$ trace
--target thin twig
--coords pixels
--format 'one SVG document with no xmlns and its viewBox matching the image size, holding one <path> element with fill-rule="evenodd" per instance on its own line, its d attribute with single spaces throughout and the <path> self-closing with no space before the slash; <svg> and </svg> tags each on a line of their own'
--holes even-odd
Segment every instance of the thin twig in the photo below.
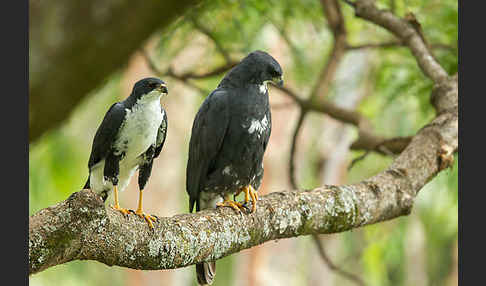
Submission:
<svg viewBox="0 0 486 286">
<path fill-rule="evenodd" d="M 356 3 L 349 0 L 341 0 L 344 2 L 350 6 L 353 7 L 357 6 L 356 5 Z"/>
<path fill-rule="evenodd" d="M 357 162 L 361 161 L 367 157 L 372 150 L 366 150 L 363 154 L 359 156 L 352 160 L 349 166 L 348 167 L 348 171 L 352 169 L 352 168 Z"/>
<path fill-rule="evenodd" d="M 360 136 L 356 141 L 354 141 L 350 147 L 353 150 L 367 150 L 374 151 L 383 155 L 395 155 L 400 153 L 407 147 L 411 140 L 411 136 L 405 137 L 398 137 L 387 139 L 381 138 L 377 136 L 361 131 Z"/>
<path fill-rule="evenodd" d="M 304 121 L 305 117 L 307 113 L 305 110 L 301 109 L 299 116 L 292 138 L 290 154 L 289 159 L 289 176 L 290 182 L 292 186 L 294 189 L 298 189 L 298 185 L 295 172 L 295 156 L 297 145 L 297 141 L 299 133 Z"/>
<path fill-rule="evenodd" d="M 372 43 L 353 45 L 349 45 L 345 48 L 348 50 L 360 50 L 364 49 L 385 48 L 392 48 L 399 47 L 397 48 L 408 47 L 402 41 L 394 40 L 396 41 L 392 41 L 380 43 Z M 438 43 L 434 43 L 430 45 L 431 50 L 432 49 L 439 49 L 451 51 L 453 51 L 456 49 L 452 46 L 447 44 Z"/>
<path fill-rule="evenodd" d="M 183 79 L 204 79 L 219 75 L 229 70 L 238 64 L 239 63 L 234 61 L 222 65 L 211 70 L 207 72 L 196 74 L 198 73 L 189 72 L 177 75 L 178 78 Z M 172 74 L 174 74 L 173 71 Z"/>
<path fill-rule="evenodd" d="M 434 57 L 424 39 L 418 22 L 412 14 L 408 15 L 405 19 L 398 17 L 389 11 L 380 9 L 376 6 L 374 1 L 366 0 L 356 0 L 354 7 L 356 16 L 382 27 L 393 34 L 407 45 L 422 71 L 422 72 L 436 84 L 440 85 L 449 82 L 449 76 L 447 72 Z"/>
<path fill-rule="evenodd" d="M 358 276 L 352 273 L 346 271 L 334 264 L 325 251 L 321 241 L 317 235 L 312 235 L 313 239 L 318 249 L 319 253 L 321 257 L 325 262 L 329 268 L 345 278 L 359 285 L 364 286 L 366 285 L 362 279 Z"/>
<path fill-rule="evenodd" d="M 293 55 L 300 55 L 300 53 L 299 49 L 291 40 L 287 33 L 285 28 L 276 23 L 272 18 L 268 17 L 267 18 L 272 25 L 276 28 L 280 35 L 286 43 L 292 52 Z"/>
<path fill-rule="evenodd" d="M 233 65 L 224 65 L 213 70 L 202 74 L 187 73 L 185 74 L 179 75 L 174 72 L 170 66 L 165 72 L 160 70 L 155 63 L 148 53 L 145 49 L 141 49 L 140 51 L 145 59 L 147 63 L 149 68 L 156 74 L 160 76 L 168 76 L 180 81 L 190 87 L 197 90 L 200 94 L 205 95 L 209 94 L 211 91 L 200 87 L 190 81 L 189 79 L 202 79 L 211 77 L 224 72 L 223 69 L 230 69 Z"/>
<path fill-rule="evenodd" d="M 228 52 L 223 46 L 222 44 L 217 38 L 208 28 L 203 25 L 194 17 L 192 17 L 191 20 L 195 28 L 202 33 L 208 37 L 215 45 L 217 49 L 225 59 L 226 63 L 228 63 L 232 62 L 231 58 Z"/>
<path fill-rule="evenodd" d="M 390 0 L 390 10 L 394 15 L 396 11 L 396 4 L 395 0 Z"/>
<path fill-rule="evenodd" d="M 381 48 L 400 47 L 404 47 L 406 46 L 402 43 L 404 42 L 393 40 L 395 41 L 391 41 L 382 43 L 371 43 L 356 45 L 349 45 L 345 48 L 348 50 L 371 49 L 369 48 Z"/>
</svg>

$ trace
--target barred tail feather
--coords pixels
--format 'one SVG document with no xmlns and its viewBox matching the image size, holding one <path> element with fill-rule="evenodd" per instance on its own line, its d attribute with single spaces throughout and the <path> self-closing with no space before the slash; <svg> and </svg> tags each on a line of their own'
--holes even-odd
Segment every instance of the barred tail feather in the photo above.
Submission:
<svg viewBox="0 0 486 286">
<path fill-rule="evenodd" d="M 201 285 L 211 285 L 213 282 L 216 271 L 216 263 L 214 262 L 205 262 L 197 264 L 196 265 L 196 269 L 198 284 Z"/>
<path fill-rule="evenodd" d="M 212 285 L 216 272 L 216 262 L 212 261 L 213 262 L 205 262 L 196 264 L 196 270 L 197 278 L 199 285 Z M 216 203 L 221 200 L 221 196 L 217 194 L 205 193 L 200 193 L 199 197 L 196 201 L 196 211 L 212 208 L 216 208 Z"/>
</svg>

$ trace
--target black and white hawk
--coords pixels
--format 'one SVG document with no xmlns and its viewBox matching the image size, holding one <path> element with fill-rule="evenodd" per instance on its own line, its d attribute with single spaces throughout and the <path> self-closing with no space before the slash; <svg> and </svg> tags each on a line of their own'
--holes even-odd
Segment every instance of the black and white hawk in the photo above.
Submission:
<svg viewBox="0 0 486 286">
<path fill-rule="evenodd" d="M 125 189 L 134 173 L 139 169 L 138 183 L 140 192 L 139 197 L 138 208 L 134 213 L 145 219 L 151 228 L 156 218 L 143 212 L 142 201 L 144 188 L 151 174 L 153 160 L 158 157 L 164 144 L 167 132 L 167 115 L 160 103 L 160 98 L 168 93 L 166 84 L 158 78 L 145 78 L 135 83 L 131 94 L 123 101 L 113 104 L 107 112 L 95 135 L 88 164 L 89 170 L 89 176 L 84 188 L 88 188 L 101 195 L 105 202 L 111 190 L 114 189 L 114 204 L 113 208 L 127 215 L 131 212 L 119 206 L 118 193 Z"/>
</svg>

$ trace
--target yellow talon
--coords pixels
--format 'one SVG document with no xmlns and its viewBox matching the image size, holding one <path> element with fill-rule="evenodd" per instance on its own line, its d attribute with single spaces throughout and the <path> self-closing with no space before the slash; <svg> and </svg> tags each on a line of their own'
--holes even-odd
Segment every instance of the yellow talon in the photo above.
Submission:
<svg viewBox="0 0 486 286">
<path fill-rule="evenodd" d="M 126 208 L 122 208 L 119 206 L 118 195 L 118 191 L 117 186 L 114 186 L 114 195 L 115 205 L 114 205 L 110 207 L 116 210 L 121 212 L 122 214 L 127 215 L 129 214 L 129 210 L 125 209 Z"/>
<path fill-rule="evenodd" d="M 144 213 L 140 210 L 138 210 L 134 213 L 137 215 L 142 218 L 144 218 L 147 223 L 152 230 L 154 227 L 152 220 L 154 223 L 157 219 L 154 217 L 150 215 Z"/>
<path fill-rule="evenodd" d="M 249 192 L 250 197 L 251 195 L 252 203 L 252 209 L 251 211 L 252 213 L 256 211 L 256 208 L 258 197 L 257 191 L 250 185 L 248 186 Z"/>
<path fill-rule="evenodd" d="M 229 195 L 226 195 L 223 202 L 220 202 L 215 205 L 218 207 L 223 207 L 228 206 L 234 209 L 235 211 L 240 212 L 241 212 L 241 209 L 244 208 L 243 204 L 239 203 L 234 201 L 229 198 Z"/>
<path fill-rule="evenodd" d="M 248 185 L 250 186 L 246 186 L 244 189 L 245 195 L 245 204 L 249 201 L 250 197 L 249 191 L 250 193 L 250 187 L 252 186 Z"/>
<path fill-rule="evenodd" d="M 148 224 L 151 229 L 155 228 L 154 227 L 152 221 L 154 221 L 154 223 L 157 219 L 156 217 L 149 215 L 145 214 L 142 209 L 143 194 L 143 190 L 140 190 L 139 197 L 139 201 L 137 211 L 136 209 L 135 214 L 142 218 L 146 219 L 145 220 Z"/>
<path fill-rule="evenodd" d="M 114 205 L 111 205 L 111 208 L 120 212 L 125 215 L 128 215 L 130 213 L 128 209 L 122 208 L 116 205 L 112 206 Z"/>
<path fill-rule="evenodd" d="M 236 196 L 243 191 L 245 194 L 244 204 L 247 204 L 250 200 L 251 197 L 252 204 L 252 208 L 251 212 L 253 212 L 256 210 L 256 206 L 258 198 L 258 194 L 256 190 L 250 185 L 247 186 L 239 190 L 235 195 Z"/>
</svg>

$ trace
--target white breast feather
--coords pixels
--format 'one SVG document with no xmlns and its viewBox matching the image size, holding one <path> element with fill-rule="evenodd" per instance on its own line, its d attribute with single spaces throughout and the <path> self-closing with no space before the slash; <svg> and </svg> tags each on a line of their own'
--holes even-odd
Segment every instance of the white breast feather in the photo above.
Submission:
<svg viewBox="0 0 486 286">
<path fill-rule="evenodd" d="M 140 100 L 133 106 L 131 110 L 126 109 L 126 116 L 124 124 L 121 127 L 119 137 L 115 143 L 115 146 L 118 150 L 125 151 L 125 159 L 129 161 L 135 159 L 145 152 L 150 146 L 156 142 L 159 127 L 163 118 L 163 114 L 161 110 L 160 102 L 158 98 L 150 100 Z"/>
</svg>

